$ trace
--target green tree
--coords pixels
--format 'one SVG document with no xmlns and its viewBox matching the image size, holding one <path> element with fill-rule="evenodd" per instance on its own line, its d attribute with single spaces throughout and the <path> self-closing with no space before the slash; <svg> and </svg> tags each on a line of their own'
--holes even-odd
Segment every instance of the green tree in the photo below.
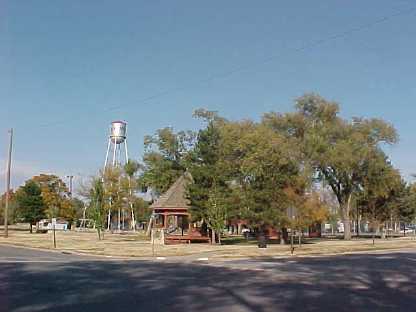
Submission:
<svg viewBox="0 0 416 312">
<path fill-rule="evenodd" d="M 210 191 L 208 195 L 208 201 L 206 205 L 206 209 L 204 215 L 208 225 L 212 230 L 213 235 L 212 242 L 215 243 L 215 233 L 218 238 L 218 243 L 221 244 L 221 235 L 224 228 L 228 219 L 228 205 L 226 195 L 223 187 L 221 191 L 214 182 L 214 186 L 211 186 Z"/>
<path fill-rule="evenodd" d="M 267 226 L 273 226 L 284 229 L 288 224 L 287 210 L 289 206 L 289 200 L 285 191 L 288 187 L 301 188 L 300 184 L 304 183 L 303 173 L 299 161 L 299 152 L 293 142 L 264 124 L 259 124 L 249 121 L 228 123 L 222 128 L 221 160 L 224 172 L 228 173 L 231 179 L 230 184 L 232 188 L 231 201 L 234 207 L 238 207 L 238 214 L 241 219 L 248 220 L 252 227 L 256 228 L 262 233 Z"/>
<path fill-rule="evenodd" d="M 302 146 L 304 158 L 317 173 L 317 177 L 331 188 L 338 200 L 344 225 L 344 239 L 351 239 L 351 228 L 350 223 L 351 203 L 353 194 L 361 189 L 363 181 L 366 163 L 371 162 L 371 155 L 380 150 L 381 144 L 394 144 L 397 140 L 396 130 L 390 124 L 378 119 L 369 119 L 355 118 L 350 122 L 338 116 L 339 108 L 337 103 L 328 101 L 318 95 L 308 94 L 296 100 L 296 112 L 282 116 L 274 113 L 266 114 L 265 121 L 273 128 L 287 136 L 295 137 Z"/>
<path fill-rule="evenodd" d="M 149 203 L 139 197 L 135 197 L 134 200 L 133 206 L 135 211 L 136 221 L 141 222 L 148 222 L 151 214 L 151 210 L 149 208 Z"/>
<path fill-rule="evenodd" d="M 191 214 L 194 220 L 203 220 L 212 231 L 212 243 L 216 243 L 215 234 L 217 235 L 219 244 L 221 241 L 221 234 L 225 226 L 227 220 L 228 210 L 227 195 L 230 191 L 227 183 L 227 177 L 219 164 L 221 139 L 220 134 L 220 127 L 226 122 L 214 112 L 202 110 L 197 110 L 194 114 L 195 117 L 203 119 L 207 124 L 206 128 L 200 130 L 197 137 L 197 141 L 194 148 L 189 154 L 189 171 L 192 177 L 192 183 L 188 183 L 188 197 L 191 203 Z"/>
<path fill-rule="evenodd" d="M 143 159 L 143 169 L 139 179 L 140 184 L 142 188 L 150 188 L 158 194 L 162 194 L 186 171 L 187 165 L 187 156 L 189 151 L 193 147 L 195 139 L 195 134 L 190 131 L 182 131 L 175 133 L 172 128 L 167 127 L 157 131 L 155 135 L 145 137 L 145 153 Z"/>
<path fill-rule="evenodd" d="M 320 223 L 328 219 L 330 215 L 329 210 L 324 201 L 322 200 L 317 192 L 310 192 L 305 193 L 303 189 L 301 193 L 291 188 L 285 190 L 289 200 L 289 202 L 293 212 L 293 215 L 289 215 L 290 219 L 290 225 L 291 229 L 295 229 L 299 232 L 299 236 L 301 236 L 302 230 L 311 226 L 317 223 Z"/>
<path fill-rule="evenodd" d="M 104 185 L 101 177 L 91 180 L 91 186 L 89 191 L 90 209 L 88 210 L 90 218 L 94 221 L 97 232 L 98 238 L 100 240 L 104 238 L 103 230 L 104 226 L 104 222 L 106 210 L 105 201 L 105 194 Z"/>
<path fill-rule="evenodd" d="M 373 154 L 370 160 L 367 161 L 364 167 L 362 187 L 358 193 L 357 203 L 363 215 L 372 221 L 373 229 L 373 242 L 374 240 L 374 233 L 380 229 L 384 236 L 384 223 L 389 220 L 394 215 L 399 212 L 401 204 L 399 204 L 406 188 L 398 171 L 394 169 L 388 161 L 387 157 L 380 150 L 377 154 Z"/>
<path fill-rule="evenodd" d="M 126 206 L 126 200 L 125 200 L 128 196 L 126 184 L 127 184 L 123 178 L 123 172 L 122 168 L 118 167 L 107 167 L 101 175 L 101 180 L 103 181 L 104 197 L 104 205 L 107 211 L 107 230 L 110 230 L 111 226 L 111 217 L 114 213 L 118 212 L 118 225 L 117 227 L 120 231 L 120 218 L 122 209 Z"/>
<path fill-rule="evenodd" d="M 16 195 L 14 191 L 10 190 L 9 196 L 8 217 L 8 222 L 9 224 L 13 224 L 16 220 L 16 213 L 17 205 L 15 197 Z M 6 192 L 1 195 L 0 200 L 0 224 L 4 224 L 4 213 L 6 197 Z"/>
<path fill-rule="evenodd" d="M 25 185 L 20 187 L 16 192 L 17 214 L 18 218 L 22 219 L 24 222 L 28 222 L 30 226 L 30 233 L 32 233 L 32 225 L 41 219 L 45 217 L 45 204 L 43 200 L 40 186 L 36 182 L 31 179 L 31 180 L 26 181 Z"/>
<path fill-rule="evenodd" d="M 73 211 L 72 214 L 73 218 L 72 220 L 74 228 L 75 230 L 76 225 L 76 221 L 82 218 L 83 218 L 83 214 L 85 206 L 85 203 L 81 199 L 74 197 L 72 198 L 71 198 L 69 202 L 70 202 L 72 208 L 70 209 Z"/>
<path fill-rule="evenodd" d="M 405 186 L 404 191 L 403 189 L 399 198 L 397 208 L 397 214 L 400 220 L 402 220 L 407 223 L 415 222 L 416 216 L 416 184 L 410 184 Z"/>
<path fill-rule="evenodd" d="M 46 207 L 46 214 L 48 218 L 59 217 L 66 219 L 70 223 L 74 222 L 76 218 L 76 212 L 74 207 L 71 203 L 68 189 L 65 183 L 59 177 L 55 175 L 45 174 L 41 174 L 33 177 L 32 180 L 38 184 L 40 188 L 42 193 L 42 197 Z"/>
</svg>

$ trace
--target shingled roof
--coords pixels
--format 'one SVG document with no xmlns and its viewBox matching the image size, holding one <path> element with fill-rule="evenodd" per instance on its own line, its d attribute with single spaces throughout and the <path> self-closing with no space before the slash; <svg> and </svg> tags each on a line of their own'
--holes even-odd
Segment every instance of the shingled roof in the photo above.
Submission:
<svg viewBox="0 0 416 312">
<path fill-rule="evenodd" d="M 193 180 L 189 173 L 185 173 L 177 179 L 173 185 L 155 202 L 149 207 L 155 209 L 159 209 L 163 208 L 166 209 L 172 208 L 171 209 L 179 208 L 186 209 L 190 208 L 189 201 L 186 197 L 186 186 Z"/>
</svg>

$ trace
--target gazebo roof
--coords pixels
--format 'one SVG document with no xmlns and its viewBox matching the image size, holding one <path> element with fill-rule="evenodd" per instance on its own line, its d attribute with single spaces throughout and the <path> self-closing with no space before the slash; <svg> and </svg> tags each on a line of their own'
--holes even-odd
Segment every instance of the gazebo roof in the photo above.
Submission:
<svg viewBox="0 0 416 312">
<path fill-rule="evenodd" d="M 186 209 L 190 208 L 189 201 L 186 197 L 186 186 L 192 181 L 192 177 L 189 173 L 185 173 L 177 179 L 173 185 L 155 202 L 149 207 L 152 209 Z"/>
</svg>

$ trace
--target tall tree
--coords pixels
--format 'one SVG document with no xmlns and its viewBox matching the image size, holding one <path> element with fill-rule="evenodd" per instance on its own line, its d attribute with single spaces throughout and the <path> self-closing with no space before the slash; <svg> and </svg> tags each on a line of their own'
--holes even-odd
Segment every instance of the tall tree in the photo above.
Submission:
<svg viewBox="0 0 416 312">
<path fill-rule="evenodd" d="M 118 167 L 109 167 L 104 170 L 101 174 L 101 179 L 103 183 L 104 195 L 105 200 L 104 205 L 107 211 L 107 230 L 111 230 L 111 224 L 112 216 L 116 213 L 118 214 L 117 221 L 117 229 L 120 230 L 121 224 L 120 222 L 122 209 L 125 207 L 125 199 L 128 195 L 126 192 L 127 188 L 123 186 L 123 172 L 122 168 Z"/>
<path fill-rule="evenodd" d="M 71 223 L 75 220 L 76 216 L 75 208 L 72 204 L 70 200 L 69 194 L 69 190 L 64 182 L 58 176 L 51 174 L 42 174 L 33 177 L 32 180 L 39 185 L 42 193 L 42 197 L 46 206 L 46 215 L 50 218 L 55 217 L 59 217 L 64 218 Z"/>
<path fill-rule="evenodd" d="M 45 205 L 41 194 L 41 189 L 37 183 L 32 180 L 28 180 L 25 184 L 18 189 L 16 193 L 16 202 L 18 206 L 17 211 L 17 216 L 25 222 L 28 222 L 30 226 L 30 233 L 32 233 L 32 225 L 41 219 L 45 217 Z"/>
<path fill-rule="evenodd" d="M 88 196 L 90 201 L 90 205 L 89 214 L 90 218 L 94 220 L 96 230 L 97 230 L 98 239 L 100 240 L 104 238 L 103 231 L 104 228 L 106 208 L 105 203 L 105 192 L 103 183 L 101 178 L 96 178 L 91 181 L 91 184 Z"/>
<path fill-rule="evenodd" d="M 366 164 L 363 169 L 363 179 L 359 193 L 358 191 L 357 203 L 363 215 L 372 221 L 373 229 L 373 235 L 380 227 L 384 236 L 384 223 L 390 219 L 395 214 L 399 211 L 400 207 L 399 203 L 403 195 L 406 187 L 401 178 L 399 172 L 392 167 L 384 153 L 380 151 L 372 155 L 371 159 L 367 160 Z"/>
<path fill-rule="evenodd" d="M 218 242 L 221 243 L 221 233 L 225 226 L 227 219 L 229 207 L 227 200 L 227 196 L 230 190 L 227 184 L 227 177 L 221 167 L 219 162 L 220 156 L 220 145 L 221 143 L 220 130 L 225 121 L 214 112 L 203 110 L 201 109 L 194 112 L 195 117 L 203 119 L 207 124 L 206 128 L 202 129 L 198 132 L 197 141 L 194 148 L 189 154 L 189 172 L 191 173 L 193 182 L 188 184 L 188 194 L 191 204 L 191 214 L 194 219 L 199 220 L 204 220 L 212 231 L 212 242 L 215 243 L 215 232 L 218 238 Z"/>
<path fill-rule="evenodd" d="M 406 185 L 404 190 L 402 191 L 398 201 L 397 210 L 397 215 L 399 219 L 407 223 L 415 222 L 416 218 L 416 186 L 413 182 L 413 184 Z"/>
<path fill-rule="evenodd" d="M 318 95 L 308 94 L 296 100 L 296 112 L 283 116 L 271 113 L 266 115 L 265 119 L 270 126 L 287 135 L 295 137 L 303 146 L 304 159 L 316 170 L 318 178 L 331 188 L 338 200 L 344 225 L 344 239 L 351 239 L 351 233 L 350 217 L 352 194 L 362 188 L 364 167 L 374 153 L 380 150 L 381 144 L 394 144 L 397 140 L 396 130 L 390 124 L 378 119 L 369 119 L 355 118 L 350 122 L 339 117 L 339 107 L 337 103 L 328 101 Z"/>
<path fill-rule="evenodd" d="M 189 150 L 193 147 L 195 139 L 195 134 L 190 131 L 180 131 L 175 133 L 172 128 L 168 128 L 159 129 L 154 135 L 145 137 L 145 153 L 143 159 L 143 170 L 139 178 L 140 185 L 144 188 L 150 188 L 158 194 L 165 192 L 187 169 L 187 157 Z"/>
<path fill-rule="evenodd" d="M 299 160 L 298 149 L 284 136 L 274 131 L 263 123 L 259 124 L 248 121 L 227 123 L 222 129 L 221 160 L 224 172 L 227 172 L 232 179 L 230 184 L 233 191 L 231 195 L 234 207 L 238 207 L 238 214 L 241 219 L 249 220 L 250 224 L 261 232 L 268 226 L 275 226 L 282 229 L 288 225 L 287 211 L 289 202 L 285 189 L 292 186 L 297 188 L 303 179 Z"/>
</svg>

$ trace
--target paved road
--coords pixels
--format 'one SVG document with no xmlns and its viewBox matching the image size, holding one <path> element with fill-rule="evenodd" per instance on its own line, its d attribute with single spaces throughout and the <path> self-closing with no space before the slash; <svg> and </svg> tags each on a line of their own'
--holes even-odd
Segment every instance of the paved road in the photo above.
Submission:
<svg viewBox="0 0 416 312">
<path fill-rule="evenodd" d="M 285 260 L 242 260 L 223 263 L 180 263 L 110 260 L 0 246 L 0 311 L 130 311 L 179 311 L 183 312 L 190 311 L 251 311 L 255 312 L 278 311 L 416 311 L 416 251 L 314 258 L 297 258 Z"/>
</svg>

